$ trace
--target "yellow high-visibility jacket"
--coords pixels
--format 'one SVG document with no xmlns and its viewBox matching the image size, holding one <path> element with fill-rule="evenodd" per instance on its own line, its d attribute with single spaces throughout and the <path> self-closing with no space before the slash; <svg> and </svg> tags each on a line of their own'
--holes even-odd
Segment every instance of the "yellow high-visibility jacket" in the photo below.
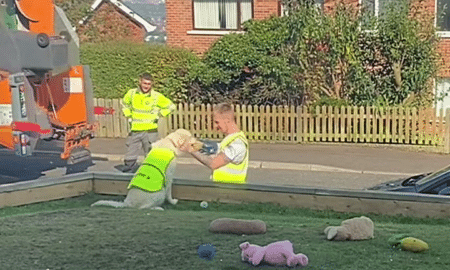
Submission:
<svg viewBox="0 0 450 270">
<path fill-rule="evenodd" d="M 246 184 L 248 166 L 249 162 L 249 151 L 248 142 L 246 138 L 244 133 L 242 131 L 234 134 L 230 136 L 220 143 L 220 147 L 219 152 L 224 150 L 227 146 L 237 139 L 241 139 L 245 144 L 247 150 L 246 155 L 243 161 L 239 164 L 228 163 L 228 164 L 213 171 L 212 180 L 215 182 L 229 183 L 242 184 Z"/>
<path fill-rule="evenodd" d="M 138 188 L 145 191 L 150 192 L 156 192 L 161 191 L 166 184 L 166 172 L 168 167 L 175 156 L 174 152 L 170 150 L 160 148 L 156 148 L 151 150 L 138 170 L 133 178 L 128 185 L 128 189 L 134 188 Z"/>
<path fill-rule="evenodd" d="M 125 117 L 131 118 L 131 131 L 135 131 L 156 130 L 158 127 L 158 120 L 160 116 L 166 116 L 176 109 L 172 101 L 156 91 L 152 90 L 148 93 L 144 93 L 137 89 L 132 89 L 126 93 L 122 100 L 122 107 Z"/>
</svg>

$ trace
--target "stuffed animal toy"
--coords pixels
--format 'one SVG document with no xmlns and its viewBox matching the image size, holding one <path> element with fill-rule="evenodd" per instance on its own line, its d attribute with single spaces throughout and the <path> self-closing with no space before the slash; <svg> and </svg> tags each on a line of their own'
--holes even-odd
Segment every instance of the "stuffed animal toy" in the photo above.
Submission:
<svg viewBox="0 0 450 270">
<path fill-rule="evenodd" d="M 349 240 L 362 240 L 374 238 L 374 225 L 371 219 L 363 216 L 342 221 L 341 226 L 330 226 L 325 229 L 324 232 L 326 235 L 328 240 L 342 241 Z"/>
<path fill-rule="evenodd" d="M 293 245 L 290 241 L 287 240 L 275 242 L 263 247 L 257 245 L 253 245 L 248 242 L 244 242 L 239 246 L 242 252 L 242 260 L 250 263 L 255 266 L 263 262 L 273 265 L 278 266 L 286 266 L 293 267 L 298 265 L 305 266 L 308 264 L 308 257 L 305 255 L 300 253 L 298 254 L 294 254 L 293 249 Z"/>
<path fill-rule="evenodd" d="M 426 251 L 430 248 L 429 247 L 427 243 L 419 239 L 412 237 L 408 237 L 405 235 L 395 235 L 388 240 L 388 241 L 390 245 L 403 250 L 414 252 L 421 252 Z"/>
<path fill-rule="evenodd" d="M 255 234 L 264 234 L 266 231 L 266 225 L 263 221 L 259 220 L 246 220 L 238 219 L 224 218 L 220 218 L 211 222 L 209 229 L 210 232 L 215 233 L 243 234 L 248 234 L 246 235 Z"/>
</svg>

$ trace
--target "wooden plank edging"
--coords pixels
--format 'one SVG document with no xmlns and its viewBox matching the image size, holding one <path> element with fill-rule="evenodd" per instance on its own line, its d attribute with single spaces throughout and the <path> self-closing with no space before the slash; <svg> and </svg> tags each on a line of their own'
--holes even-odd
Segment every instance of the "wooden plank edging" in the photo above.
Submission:
<svg viewBox="0 0 450 270">
<path fill-rule="evenodd" d="M 309 208 L 317 210 L 332 210 L 340 212 L 371 213 L 390 215 L 400 215 L 418 217 L 432 217 L 437 218 L 450 217 L 450 198 L 446 196 L 430 195 L 407 193 L 355 190 L 346 190 L 289 186 L 255 185 L 257 184 L 235 185 L 220 184 L 206 181 L 174 179 L 173 194 L 174 198 L 197 201 L 216 201 L 238 203 L 246 202 L 269 203 L 292 207 Z M 127 191 L 127 186 L 133 174 L 105 173 L 95 173 L 83 173 L 72 176 L 67 176 L 57 179 L 43 179 L 9 184 L 0 186 L 0 207 L 15 206 L 78 196 L 91 192 L 103 194 L 125 195 Z"/>
</svg>

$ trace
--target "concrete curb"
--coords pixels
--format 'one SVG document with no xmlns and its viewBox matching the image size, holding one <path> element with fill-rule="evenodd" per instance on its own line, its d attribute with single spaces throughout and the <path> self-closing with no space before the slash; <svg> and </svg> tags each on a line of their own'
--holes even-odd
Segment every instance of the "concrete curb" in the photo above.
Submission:
<svg viewBox="0 0 450 270">
<path fill-rule="evenodd" d="M 414 175 L 414 173 L 383 172 L 381 171 L 373 171 L 355 170 L 336 167 L 322 165 L 312 164 L 288 163 L 277 162 L 263 161 L 249 161 L 249 168 L 260 169 L 292 170 L 303 171 L 331 172 L 344 173 L 372 174 L 390 175 L 397 176 L 401 176 Z M 119 155 L 103 154 L 92 154 L 92 159 L 105 159 L 109 161 L 118 161 L 123 162 L 123 156 Z M 178 160 L 178 164 L 193 165 L 201 165 L 201 163 L 194 158 L 180 157 Z M 139 163 L 143 161 L 144 157 L 140 156 L 138 159 Z"/>
</svg>

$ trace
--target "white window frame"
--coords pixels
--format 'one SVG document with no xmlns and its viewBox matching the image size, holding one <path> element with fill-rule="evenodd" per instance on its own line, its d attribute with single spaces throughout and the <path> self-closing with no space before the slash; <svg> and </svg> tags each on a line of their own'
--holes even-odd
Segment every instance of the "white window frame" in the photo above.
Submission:
<svg viewBox="0 0 450 270">
<path fill-rule="evenodd" d="M 438 36 L 446 38 L 449 38 L 450 36 L 450 30 L 446 31 L 437 31 Z M 374 14 L 377 18 L 379 15 L 379 0 L 374 0 L 374 4 L 375 8 L 374 10 Z M 435 0 L 435 17 L 434 24 L 436 28 L 437 26 L 437 16 L 438 12 L 437 10 L 438 4 L 438 0 Z M 363 0 L 358 0 L 359 5 L 361 5 L 363 4 Z M 450 10 L 450 5 L 449 7 L 449 12 Z M 370 31 L 372 30 L 368 30 L 366 31 Z"/>
<path fill-rule="evenodd" d="M 379 0 L 374 0 L 374 14 L 377 19 L 379 15 Z M 362 31 L 369 33 L 377 33 L 378 30 L 374 29 L 367 29 Z M 359 11 L 361 11 L 361 8 L 363 4 L 363 0 L 358 0 L 358 4 L 360 8 Z M 360 24 L 360 29 L 362 26 L 362 24 Z"/>
<path fill-rule="evenodd" d="M 379 11 L 379 0 L 374 0 L 374 14 L 378 19 Z M 358 0 L 359 7 L 360 6 L 362 6 L 363 2 L 363 0 Z"/>
<path fill-rule="evenodd" d="M 285 4 L 284 6 L 281 0 L 280 3 L 280 17 L 286 16 L 289 15 L 287 10 L 286 9 Z M 323 11 L 324 7 L 324 5 L 327 0 L 315 0 L 315 4 L 314 5 L 319 9 Z M 358 0 L 360 1 L 362 0 Z"/>
<path fill-rule="evenodd" d="M 438 36 L 445 38 L 449 38 L 450 36 L 450 30 L 446 31 L 438 31 L 436 32 Z M 437 27 L 438 13 L 437 6 L 438 8 L 438 0 L 435 0 L 435 27 Z M 450 5 L 449 7 L 449 12 L 450 10 Z"/>
<path fill-rule="evenodd" d="M 446 109 L 450 109 L 450 78 L 446 77 L 442 77 L 444 78 L 439 78 L 435 79 L 434 88 L 434 94 L 436 99 L 436 97 L 440 97 L 443 95 L 442 91 L 446 91 L 448 96 L 444 97 L 443 100 L 439 101 L 435 99 L 434 103 L 437 113 L 437 115 L 440 115 L 440 110 L 443 109 L 445 116 L 445 113 Z M 445 107 L 443 106 L 448 105 Z M 447 90 L 444 89 L 447 88 Z"/>
<path fill-rule="evenodd" d="M 237 29 L 217 28 L 200 28 L 196 27 L 195 22 L 195 9 L 194 4 L 195 0 L 192 0 L 192 18 L 193 30 L 189 31 L 188 30 L 188 34 L 205 34 L 218 35 L 222 35 L 233 32 L 242 32 L 242 23 L 244 23 L 240 21 L 241 13 L 239 5 L 241 2 L 241 0 L 236 0 L 237 10 L 236 18 L 237 18 Z M 251 4 L 251 16 L 250 20 L 254 18 L 254 0 L 250 0 Z M 220 0 L 216 0 L 214 1 L 218 1 Z M 238 23 L 239 21 L 240 23 L 239 25 Z"/>
</svg>

